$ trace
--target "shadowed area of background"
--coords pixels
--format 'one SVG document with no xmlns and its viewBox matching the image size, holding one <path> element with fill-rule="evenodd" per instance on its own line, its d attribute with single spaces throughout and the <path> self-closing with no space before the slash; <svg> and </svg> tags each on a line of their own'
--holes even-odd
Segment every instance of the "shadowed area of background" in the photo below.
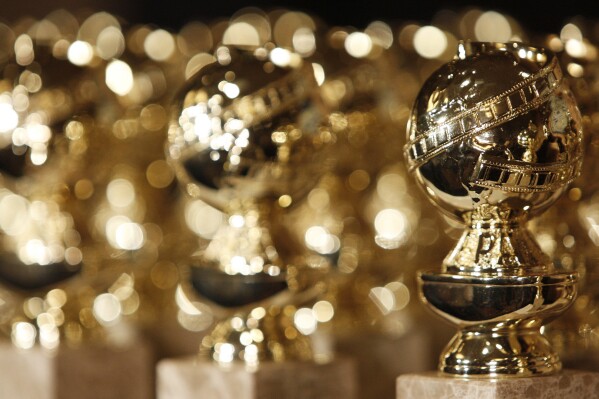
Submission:
<svg viewBox="0 0 599 399">
<path fill-rule="evenodd" d="M 226 1 L 198 1 L 178 0 L 164 1 L 152 0 L 148 1 L 96 0 L 53 0 L 44 2 L 24 1 L 15 1 L 3 3 L 0 19 L 12 20 L 27 15 L 35 17 L 43 17 L 51 11 L 61 7 L 73 11 L 82 9 L 103 10 L 119 15 L 133 23 L 153 23 L 163 27 L 178 29 L 187 22 L 193 20 L 213 20 L 217 18 L 227 18 L 243 7 L 254 6 L 264 9 L 285 7 L 317 15 L 331 25 L 353 25 L 359 29 L 375 19 L 389 21 L 406 20 L 429 21 L 441 10 L 446 9 L 459 10 L 470 6 L 496 10 L 510 15 L 525 24 L 531 31 L 557 31 L 566 20 L 579 16 L 594 17 L 599 16 L 599 7 L 593 2 L 578 0 L 574 1 L 545 3 L 528 1 L 467 1 L 457 0 L 449 1 L 433 0 L 404 2 L 347 0 L 342 2 L 311 0 L 287 0 L 283 2 L 238 0 Z"/>
</svg>

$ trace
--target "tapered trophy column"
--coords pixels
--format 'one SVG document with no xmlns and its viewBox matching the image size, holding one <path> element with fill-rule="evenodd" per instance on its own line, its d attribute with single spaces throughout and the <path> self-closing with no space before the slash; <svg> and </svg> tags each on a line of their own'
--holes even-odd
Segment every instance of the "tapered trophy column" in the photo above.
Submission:
<svg viewBox="0 0 599 399">
<path fill-rule="evenodd" d="M 561 362 L 540 329 L 543 325 L 562 314 L 572 303 L 576 295 L 577 274 L 558 272 L 525 227 L 526 222 L 553 204 L 580 171 L 582 152 L 581 118 L 576 103 L 563 79 L 557 59 L 548 51 L 518 43 L 461 43 L 455 59 L 438 69 L 425 83 L 415 102 L 409 124 L 406 155 L 410 169 L 433 203 L 450 216 L 465 223 L 466 229 L 455 248 L 444 260 L 441 272 L 423 272 L 419 277 L 421 299 L 431 310 L 459 329 L 441 355 L 438 369 L 446 376 L 488 379 L 465 387 L 472 388 L 477 384 L 478 394 L 487 390 L 497 397 L 518 397 L 513 393 L 531 384 L 540 390 L 551 389 L 563 396 L 576 392 L 551 383 L 563 376 L 513 380 L 504 377 L 548 376 L 561 371 Z M 434 389 L 436 377 L 403 376 L 399 379 L 398 397 L 455 397 L 438 389 L 468 384 L 464 379 L 446 379 Z"/>
</svg>

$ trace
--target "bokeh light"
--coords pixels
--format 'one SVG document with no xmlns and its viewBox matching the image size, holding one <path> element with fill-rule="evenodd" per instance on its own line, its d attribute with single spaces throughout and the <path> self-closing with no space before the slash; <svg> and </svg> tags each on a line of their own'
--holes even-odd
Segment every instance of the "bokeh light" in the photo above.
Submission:
<svg viewBox="0 0 599 399">
<path fill-rule="evenodd" d="M 445 33 L 435 26 L 425 26 L 420 28 L 415 32 L 413 40 L 413 45 L 418 54 L 425 58 L 429 58 L 430 59 L 439 57 L 445 52 L 448 42 Z"/>
</svg>

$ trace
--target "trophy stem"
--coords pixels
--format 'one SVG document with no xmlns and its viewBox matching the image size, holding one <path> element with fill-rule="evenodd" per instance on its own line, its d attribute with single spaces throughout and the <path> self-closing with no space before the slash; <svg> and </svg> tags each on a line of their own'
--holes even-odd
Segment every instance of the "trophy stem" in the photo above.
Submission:
<svg viewBox="0 0 599 399">
<path fill-rule="evenodd" d="M 501 275 L 518 276 L 546 274 L 552 272 L 553 265 L 548 256 L 544 254 L 526 227 L 524 218 L 512 216 L 507 212 L 503 212 L 497 207 L 486 206 L 478 208 L 466 218 L 467 226 L 455 248 L 444 261 L 444 272 L 455 274 L 478 276 L 487 275 Z"/>
<path fill-rule="evenodd" d="M 263 209 L 253 203 L 252 206 L 236 207 L 224 213 L 226 218 L 210 243 L 202 253 L 201 257 L 203 265 L 209 265 L 229 275 L 252 275 L 262 273 L 279 274 L 283 267 L 279 252 L 273 243 L 270 222 Z"/>
<path fill-rule="evenodd" d="M 218 323 L 203 340 L 200 350 L 202 355 L 224 365 L 241 361 L 251 368 L 262 361 L 311 360 L 314 356 L 310 334 L 314 331 L 307 332 L 296 326 L 294 316 L 300 306 L 311 304 L 322 291 L 322 284 L 309 284 L 305 276 L 311 272 L 297 273 L 297 266 L 291 262 L 300 255 L 292 241 L 286 239 L 285 229 L 277 219 L 277 213 L 267 205 L 252 202 L 227 210 L 226 220 L 208 246 L 196 259 L 190 270 L 190 279 L 196 293 L 229 312 L 229 316 Z"/>
<path fill-rule="evenodd" d="M 462 329 L 458 331 L 441 355 L 439 369 L 443 372 L 453 375 L 475 377 L 479 375 L 485 377 L 521 377 L 551 374 L 561 370 L 561 363 L 558 356 L 553 350 L 547 338 L 540 333 L 540 328 L 517 328 L 513 326 L 502 326 L 495 324 L 481 326 L 471 329 Z"/>
<path fill-rule="evenodd" d="M 200 348 L 200 356 L 210 358 L 224 366 L 240 360 L 244 362 L 248 367 L 254 367 L 263 361 L 269 361 L 280 362 L 288 360 L 310 361 L 313 357 L 312 344 L 310 338 L 302 334 L 294 327 L 293 318 L 295 307 L 291 306 L 281 308 L 277 306 L 271 306 L 267 308 L 259 307 L 246 311 L 241 311 L 219 322 L 213 329 L 202 341 Z"/>
</svg>

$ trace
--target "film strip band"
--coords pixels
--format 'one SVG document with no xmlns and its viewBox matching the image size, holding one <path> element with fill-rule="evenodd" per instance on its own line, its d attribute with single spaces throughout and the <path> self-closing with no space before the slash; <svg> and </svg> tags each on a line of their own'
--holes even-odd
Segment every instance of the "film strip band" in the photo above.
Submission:
<svg viewBox="0 0 599 399">
<path fill-rule="evenodd" d="M 482 102 L 442 124 L 418 135 L 404 146 L 410 169 L 413 170 L 455 143 L 497 126 L 531 110 L 546 102 L 562 81 L 563 75 L 555 56 L 548 65 L 537 73 L 524 80 L 505 92 Z"/>
<path fill-rule="evenodd" d="M 310 66 L 310 70 L 301 68 L 268 85 L 253 93 L 244 96 L 233 101 L 231 105 L 223 109 L 223 114 L 230 110 L 239 118 L 245 121 L 250 125 L 254 125 L 266 119 L 304 102 L 310 94 L 311 88 L 317 85 Z"/>
<path fill-rule="evenodd" d="M 179 119 L 179 124 L 169 127 L 168 138 L 170 145 L 169 151 L 178 159 L 186 159 L 194 156 L 199 149 L 193 145 L 197 144 L 200 148 L 214 144 L 213 138 L 222 138 L 225 133 L 229 133 L 227 138 L 219 142 L 213 149 L 221 149 L 232 146 L 238 134 L 247 128 L 256 126 L 290 109 L 300 106 L 305 103 L 317 86 L 311 64 L 305 62 L 300 68 L 292 70 L 277 80 L 255 91 L 234 99 L 231 103 L 221 108 L 219 103 L 218 108 L 205 102 L 201 102 L 184 109 L 185 118 L 182 122 L 183 114 Z M 200 114 L 210 120 L 207 137 L 199 138 L 197 133 L 193 129 Z M 229 129 L 225 125 L 233 118 L 242 121 Z M 200 108 L 188 113 L 189 108 Z M 214 119 L 218 120 L 219 125 L 215 126 Z M 191 130 L 191 134 L 187 134 Z"/>
<path fill-rule="evenodd" d="M 582 162 L 580 156 L 566 163 L 536 164 L 528 164 L 516 161 L 506 161 L 501 158 L 482 155 L 479 158 L 475 166 L 471 179 L 472 183 L 479 186 L 497 188 L 507 191 L 522 193 L 545 192 L 554 191 L 575 179 L 579 175 Z"/>
</svg>

